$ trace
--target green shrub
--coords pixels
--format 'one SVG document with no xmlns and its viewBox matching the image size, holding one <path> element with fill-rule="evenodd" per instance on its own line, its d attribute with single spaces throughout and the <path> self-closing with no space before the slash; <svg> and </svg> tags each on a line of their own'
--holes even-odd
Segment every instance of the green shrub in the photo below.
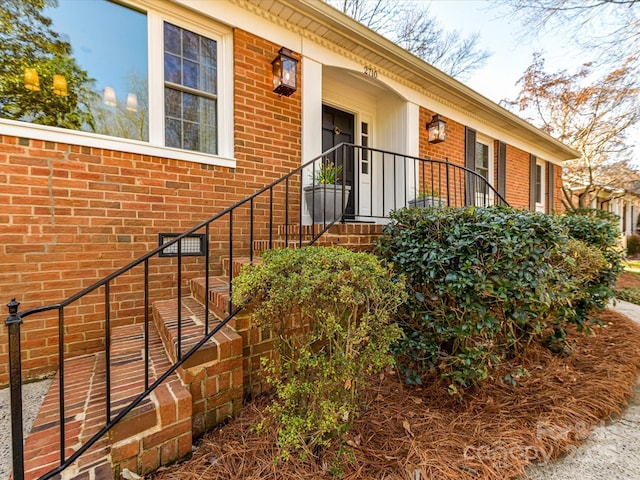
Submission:
<svg viewBox="0 0 640 480">
<path fill-rule="evenodd" d="M 620 232 L 618 225 L 619 217 L 607 211 L 588 209 L 582 209 L 557 218 L 559 223 L 565 227 L 570 237 L 581 241 L 600 250 L 606 262 L 600 273 L 581 285 L 580 292 L 573 300 L 573 307 L 576 311 L 574 322 L 580 327 L 584 326 L 594 312 L 602 310 L 614 296 L 614 288 L 618 275 L 623 269 L 624 254 L 619 244 Z"/>
<path fill-rule="evenodd" d="M 261 265 L 245 268 L 234 281 L 234 296 L 236 303 L 250 295 L 256 300 L 253 317 L 264 328 L 271 329 L 278 353 L 273 360 L 264 362 L 270 384 L 274 386 L 277 399 L 270 407 L 277 425 L 281 457 L 285 459 L 295 450 L 303 456 L 341 436 L 350 426 L 358 410 L 360 399 L 359 392 L 366 383 L 367 375 L 379 371 L 395 361 L 389 346 L 401 336 L 401 331 L 392 320 L 398 307 L 406 298 L 404 281 L 394 276 L 391 268 L 383 266 L 375 256 L 365 253 L 356 253 L 340 248 L 306 248 L 295 250 L 277 250 L 265 252 Z"/>
<path fill-rule="evenodd" d="M 491 368 L 511 353 L 521 350 L 532 341 L 541 337 L 550 317 L 572 316 L 569 294 L 577 288 L 569 277 L 569 271 L 556 268 L 557 259 L 566 257 L 567 232 L 552 216 L 504 208 L 469 208 L 463 209 L 405 209 L 394 212 L 378 243 L 377 252 L 407 278 L 409 297 L 400 313 L 399 322 L 405 333 L 398 345 L 398 352 L 409 373 L 426 371 L 433 369 L 446 379 L 452 392 L 474 384 L 488 376 Z"/>
<path fill-rule="evenodd" d="M 640 235 L 632 235 L 626 237 L 626 241 L 627 247 L 626 251 L 627 255 L 637 255 L 640 251 Z"/>
</svg>

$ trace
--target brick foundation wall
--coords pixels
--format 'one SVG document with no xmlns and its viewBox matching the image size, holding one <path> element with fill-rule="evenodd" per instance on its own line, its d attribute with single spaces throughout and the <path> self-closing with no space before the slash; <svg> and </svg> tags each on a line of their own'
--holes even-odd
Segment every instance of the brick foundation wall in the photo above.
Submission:
<svg viewBox="0 0 640 480">
<path fill-rule="evenodd" d="M 235 169 L 31 139 L 0 136 L 0 222 L 3 226 L 3 241 L 0 245 L 0 299 L 4 305 L 14 296 L 21 304 L 21 310 L 63 300 L 156 247 L 159 232 L 182 233 L 300 165 L 301 157 L 301 101 L 299 92 L 285 98 L 271 92 L 271 62 L 280 47 L 241 30 L 234 34 L 235 146 L 237 165 Z M 77 302 L 65 309 L 65 352 L 71 356 L 102 349 L 104 334 L 104 291 L 102 287 L 85 301 Z M 23 368 L 27 378 L 54 372 L 57 364 L 57 312 L 26 317 L 22 328 Z M 143 266 L 139 266 L 110 285 L 111 310 L 115 324 L 141 320 L 144 313 L 142 291 Z M 150 290 L 166 296 L 176 291 L 176 280 L 168 273 L 175 272 L 176 259 L 155 258 L 149 265 L 151 276 Z M 247 227 L 249 206 L 234 217 L 234 231 L 240 248 L 249 246 Z M 267 234 L 268 200 L 266 196 L 255 201 L 254 216 L 259 219 L 254 235 Z M 224 219 L 221 228 L 212 228 L 211 253 L 227 251 L 227 223 Z M 0 384 L 6 384 L 8 371 L 6 328 L 0 330 Z M 202 268 L 202 257 L 183 257 L 184 282 Z M 292 211 L 299 211 L 299 182 L 289 184 Z M 284 192 L 276 193 L 275 198 L 283 198 L 273 211 L 277 221 L 284 216 Z"/>
</svg>

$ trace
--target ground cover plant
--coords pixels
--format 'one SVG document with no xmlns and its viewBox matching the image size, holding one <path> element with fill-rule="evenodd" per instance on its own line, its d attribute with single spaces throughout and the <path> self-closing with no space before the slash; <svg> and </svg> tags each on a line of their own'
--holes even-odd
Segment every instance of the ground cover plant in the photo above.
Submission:
<svg viewBox="0 0 640 480">
<path fill-rule="evenodd" d="M 631 270 L 627 267 L 619 277 L 616 284 L 615 293 L 616 299 L 640 305 L 640 272 L 636 271 L 632 266 Z M 627 262 L 627 266 L 629 263 L 638 263 L 636 262 Z"/>
<path fill-rule="evenodd" d="M 263 359 L 269 383 L 274 389 L 275 399 L 267 409 L 272 415 L 264 418 L 258 426 L 259 431 L 274 429 L 278 432 L 277 444 L 280 449 L 278 456 L 286 460 L 293 451 L 303 458 L 316 453 L 333 439 L 339 440 L 349 429 L 360 408 L 360 392 L 366 386 L 369 376 L 392 364 L 394 360 L 390 347 L 401 335 L 400 329 L 392 321 L 397 308 L 406 299 L 404 281 L 371 254 L 354 252 L 341 248 L 311 248 L 274 250 L 265 253 L 259 266 L 246 266 L 234 282 L 236 304 L 252 296 L 253 320 L 272 333 L 277 355 Z"/>
</svg>

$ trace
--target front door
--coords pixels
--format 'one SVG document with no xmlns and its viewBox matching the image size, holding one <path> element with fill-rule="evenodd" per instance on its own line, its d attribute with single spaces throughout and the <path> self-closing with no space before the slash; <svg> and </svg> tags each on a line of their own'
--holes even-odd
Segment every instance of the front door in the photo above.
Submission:
<svg viewBox="0 0 640 480">
<path fill-rule="evenodd" d="M 322 134 L 322 140 L 323 142 L 322 149 L 324 153 L 340 143 L 354 143 L 355 134 L 354 129 L 355 122 L 354 115 L 325 105 L 323 105 Z M 336 166 L 342 165 L 343 169 L 343 177 L 346 185 L 351 187 L 351 193 L 346 208 L 345 217 L 349 218 L 353 218 L 355 214 L 355 204 L 354 199 L 357 193 L 355 190 L 355 173 L 353 149 L 350 148 L 345 151 L 344 157 L 342 151 L 338 151 L 335 156 L 330 157 L 328 161 L 333 161 Z"/>
</svg>

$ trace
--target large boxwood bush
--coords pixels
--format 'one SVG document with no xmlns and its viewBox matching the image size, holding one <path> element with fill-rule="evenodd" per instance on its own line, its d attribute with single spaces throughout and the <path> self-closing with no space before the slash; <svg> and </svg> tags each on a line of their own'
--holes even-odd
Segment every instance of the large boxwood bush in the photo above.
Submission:
<svg viewBox="0 0 640 480">
<path fill-rule="evenodd" d="M 409 297 L 400 312 L 399 322 L 405 333 L 398 345 L 398 352 L 411 379 L 418 381 L 424 372 L 434 370 L 447 380 L 451 391 L 456 392 L 489 376 L 491 367 L 497 365 L 506 357 L 547 336 L 551 327 L 556 340 L 563 341 L 564 323 L 573 321 L 585 326 L 592 308 L 601 307 L 606 298 L 606 289 L 599 282 L 610 277 L 604 271 L 614 270 L 594 243 L 609 244 L 608 225 L 591 235 L 608 238 L 597 243 L 587 234 L 572 239 L 573 230 L 579 230 L 577 220 L 559 221 L 559 217 L 502 207 L 469 209 L 405 209 L 394 212 L 379 241 L 377 252 L 407 278 Z M 581 216 L 580 225 L 591 231 L 601 220 Z M 598 293 L 600 297 L 592 301 L 581 294 L 584 281 L 590 284 L 590 293 Z"/>
</svg>

